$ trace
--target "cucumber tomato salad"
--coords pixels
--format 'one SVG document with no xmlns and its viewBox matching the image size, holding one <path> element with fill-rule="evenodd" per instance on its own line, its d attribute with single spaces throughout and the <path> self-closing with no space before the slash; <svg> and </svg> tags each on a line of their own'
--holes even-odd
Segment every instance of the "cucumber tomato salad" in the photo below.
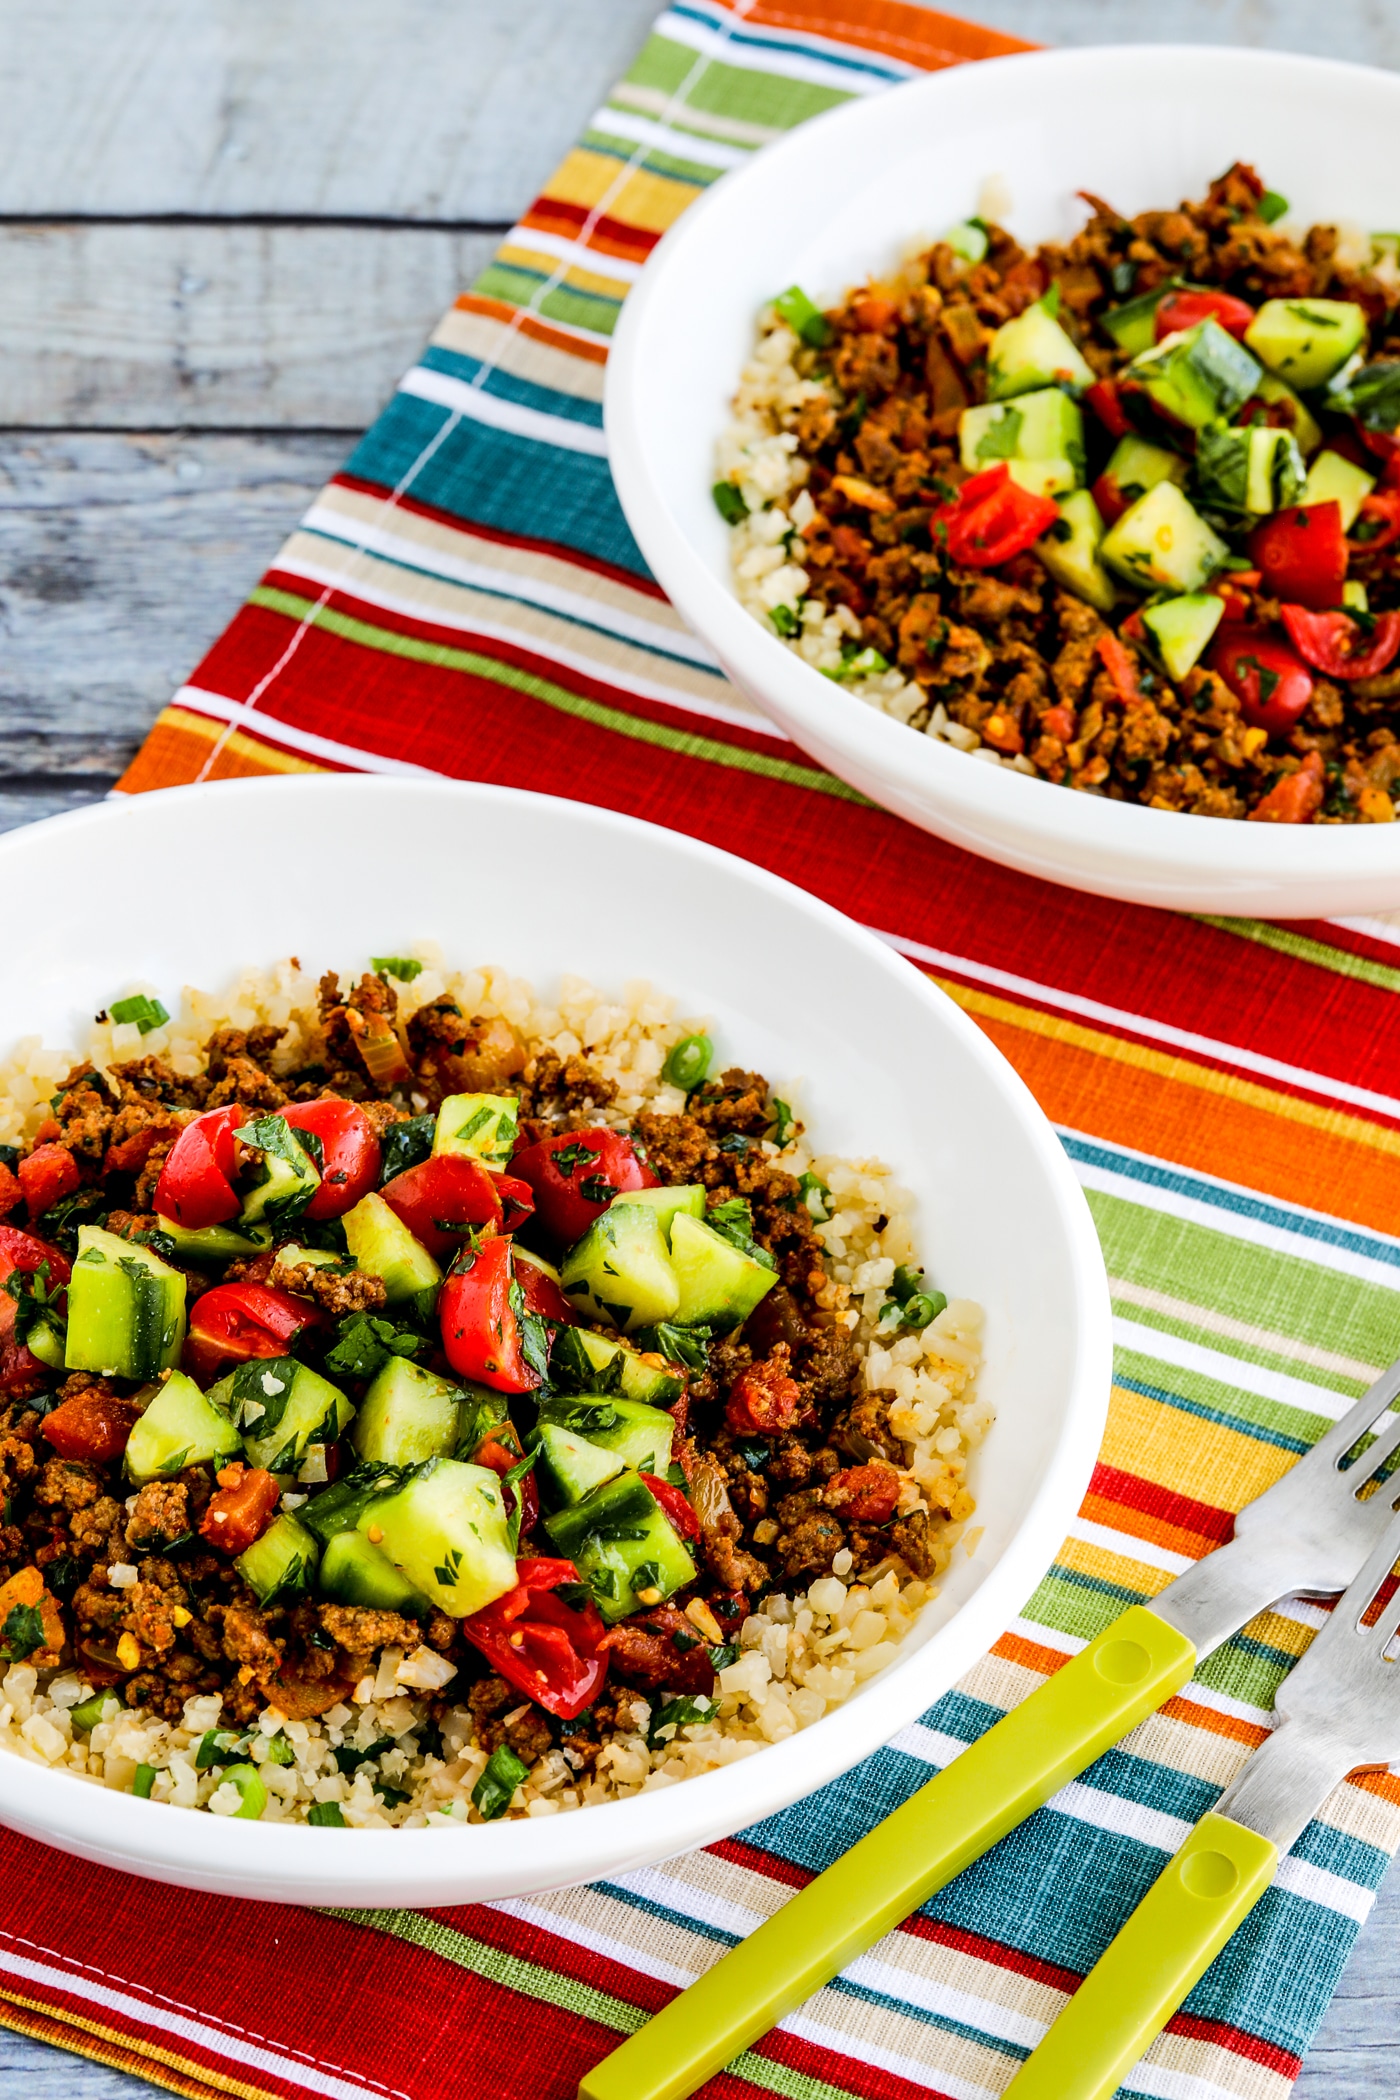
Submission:
<svg viewBox="0 0 1400 2100">
<path fill-rule="evenodd" d="M 768 308 L 720 450 L 716 502 L 733 529 L 735 577 L 746 604 L 820 671 L 900 720 L 977 756 L 1078 790 L 1170 810 L 1279 823 L 1391 822 L 1400 769 L 1400 236 L 1324 225 L 1289 230 L 1286 200 L 1237 163 L 1198 202 L 1128 217 L 1088 194 L 1089 222 L 1068 245 L 1024 250 L 1004 227 L 980 217 L 960 225 L 885 281 L 866 283 L 825 314 L 796 286 Z"/>
<path fill-rule="evenodd" d="M 10 1101 L 38 1094 L 0 1168 L 0 1740 L 23 1753 L 176 1804 L 332 1825 L 544 1813 L 685 1776 L 804 1726 L 888 1660 L 971 1512 L 965 1461 L 975 1437 L 976 1308 L 951 1306 L 914 1262 L 903 1199 L 880 1165 L 820 1160 L 792 1109 L 756 1073 L 712 1070 L 713 1044 L 649 992 L 620 1008 L 575 992 L 573 1014 L 403 958 L 382 958 L 347 992 L 333 973 L 264 1008 L 284 1018 L 183 1033 L 148 992 L 100 1014 L 97 1053 L 48 1080 L 10 1075 Z"/>
</svg>

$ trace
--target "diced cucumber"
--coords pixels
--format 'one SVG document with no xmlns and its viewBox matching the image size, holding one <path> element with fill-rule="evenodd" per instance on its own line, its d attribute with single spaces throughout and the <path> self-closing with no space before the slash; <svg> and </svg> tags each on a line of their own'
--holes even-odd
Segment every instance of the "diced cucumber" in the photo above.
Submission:
<svg viewBox="0 0 1400 2100">
<path fill-rule="evenodd" d="M 458 1442 L 451 1456 L 470 1461 L 484 1440 L 495 1433 L 509 1418 L 509 1404 L 505 1395 L 465 1379 L 461 1382 Z"/>
<path fill-rule="evenodd" d="M 25 1344 L 33 1356 L 53 1370 L 60 1371 L 65 1369 L 65 1338 L 62 1332 L 47 1319 L 41 1319 L 29 1330 Z"/>
<path fill-rule="evenodd" d="M 545 1519 L 545 1527 L 561 1554 L 571 1559 L 593 1594 L 604 1620 L 611 1623 L 655 1604 L 693 1580 L 697 1572 L 694 1561 L 646 1486 L 632 1472 L 624 1472 L 580 1501 Z"/>
<path fill-rule="evenodd" d="M 561 1286 L 566 1296 L 586 1315 L 623 1329 L 669 1320 L 676 1312 L 680 1294 L 668 1255 L 666 1235 L 655 1207 L 616 1201 L 569 1250 L 561 1267 Z M 672 1235 L 686 1219 L 678 1214 L 672 1225 Z"/>
<path fill-rule="evenodd" d="M 700 1183 L 676 1186 L 660 1186 L 628 1192 L 616 1201 L 643 1205 L 654 1210 L 668 1236 L 673 1218 L 681 1212 L 703 1218 L 705 1211 L 705 1189 Z"/>
<path fill-rule="evenodd" d="M 621 1340 L 597 1334 L 582 1328 L 565 1328 L 557 1334 L 551 1360 L 552 1381 L 566 1390 L 617 1393 L 628 1399 L 660 1407 L 679 1397 L 686 1380 L 679 1368 L 654 1353 L 644 1353 Z"/>
<path fill-rule="evenodd" d="M 1359 579 L 1349 579 L 1344 582 L 1342 589 L 1342 606 L 1344 610 L 1364 612 L 1368 610 L 1368 596 L 1367 587 Z"/>
<path fill-rule="evenodd" d="M 1058 384 L 1082 389 L 1093 383 L 1094 373 L 1071 338 L 1042 302 L 1038 302 L 996 330 L 988 347 L 987 376 L 990 399 L 1000 400 Z"/>
<path fill-rule="evenodd" d="M 1189 471 L 1189 462 L 1179 454 L 1133 434 L 1119 440 L 1104 472 L 1125 502 L 1131 503 L 1164 480 L 1172 481 L 1184 487 Z"/>
<path fill-rule="evenodd" d="M 989 244 L 987 232 L 981 224 L 975 221 L 964 221 L 954 225 L 943 235 L 943 240 L 961 259 L 975 265 L 985 258 Z"/>
<path fill-rule="evenodd" d="M 231 1225 L 219 1225 L 195 1229 L 184 1228 L 176 1221 L 157 1215 L 157 1227 L 173 1240 L 176 1253 L 183 1262 L 216 1265 L 237 1258 L 255 1257 L 269 1249 L 272 1235 L 269 1228 L 260 1228 L 254 1233 L 245 1233 Z"/>
<path fill-rule="evenodd" d="M 508 1166 L 518 1135 L 519 1102 L 517 1096 L 471 1093 L 446 1097 L 438 1113 L 432 1148 L 434 1154 L 454 1154 L 472 1156 L 493 1169 Z"/>
<path fill-rule="evenodd" d="M 1069 461 L 1061 459 L 1031 460 L 1012 459 L 1006 463 L 1009 479 L 1032 494 L 1054 497 L 1072 490 L 1083 477 Z"/>
<path fill-rule="evenodd" d="M 1219 624 L 1224 612 L 1224 599 L 1209 593 L 1195 593 L 1167 599 L 1145 609 L 1142 614 L 1143 623 L 1153 637 L 1169 675 L 1176 680 L 1183 679 L 1199 660 Z"/>
<path fill-rule="evenodd" d="M 1293 386 L 1303 390 L 1321 386 L 1337 372 L 1364 343 L 1367 331 L 1366 312 L 1354 302 L 1323 299 L 1279 299 L 1265 301 L 1245 334 L 1245 341 L 1268 369 Z"/>
<path fill-rule="evenodd" d="M 398 1492 L 373 1504 L 360 1518 L 357 1526 L 430 1601 L 454 1618 L 467 1617 L 516 1585 L 515 1565 L 499 1478 L 486 1468 L 446 1458 L 432 1458 L 414 1471 Z"/>
<path fill-rule="evenodd" d="M 539 1424 L 551 1423 L 586 1438 L 600 1448 L 617 1454 L 628 1468 L 664 1476 L 671 1461 L 675 1421 L 666 1411 L 610 1395 L 584 1395 L 573 1398 L 554 1396 L 540 1403 Z"/>
<path fill-rule="evenodd" d="M 235 1564 L 262 1605 L 288 1600 L 304 1593 L 309 1587 L 319 1556 L 317 1540 L 289 1513 L 283 1512 L 252 1546 L 237 1558 Z"/>
<path fill-rule="evenodd" d="M 369 1193 L 342 1220 L 349 1249 L 360 1271 L 382 1279 L 389 1303 L 401 1302 L 439 1284 L 443 1275 L 439 1265 L 378 1194 Z"/>
<path fill-rule="evenodd" d="M 521 1264 L 526 1264 L 540 1272 L 558 1288 L 560 1280 L 558 1268 L 544 1257 L 514 1241 L 513 1246 L 513 1257 L 518 1271 Z"/>
<path fill-rule="evenodd" d="M 280 1476 L 294 1475 L 307 1459 L 310 1447 L 333 1445 L 355 1416 L 356 1409 L 340 1389 L 293 1357 L 249 1359 L 211 1389 L 210 1396 L 240 1428 L 249 1463 Z"/>
<path fill-rule="evenodd" d="M 1156 310 L 1162 299 L 1177 286 L 1178 280 L 1171 279 L 1150 292 L 1128 301 L 1110 310 L 1101 317 L 1101 324 L 1125 354 L 1134 357 L 1151 348 L 1156 340 Z"/>
<path fill-rule="evenodd" d="M 1311 465 L 1301 500 L 1308 505 L 1336 500 L 1340 504 L 1342 531 L 1349 531 L 1359 513 L 1362 501 L 1374 489 L 1376 478 L 1339 453 L 1329 449 L 1318 454 Z"/>
<path fill-rule="evenodd" d="M 430 1601 L 405 1578 L 379 1548 L 358 1531 L 351 1529 L 334 1532 L 324 1547 L 316 1583 L 321 1594 L 343 1603 L 373 1609 L 393 1611 L 412 1616 L 431 1610 Z"/>
<path fill-rule="evenodd" d="M 1285 406 L 1291 419 L 1289 425 L 1304 457 L 1309 459 L 1322 442 L 1323 434 L 1319 425 L 1306 405 L 1287 383 L 1266 370 L 1255 387 L 1256 397 L 1271 407 Z"/>
<path fill-rule="evenodd" d="M 300 1519 L 324 1544 L 341 1531 L 352 1530 L 372 1502 L 396 1491 L 403 1483 L 405 1474 L 402 1468 L 380 1464 L 359 1463 L 333 1484 L 311 1497 L 300 1512 Z"/>
<path fill-rule="evenodd" d="M 242 1456 L 243 1446 L 238 1430 L 212 1393 L 206 1396 L 188 1375 L 176 1370 L 152 1393 L 130 1435 L 124 1456 L 127 1474 L 138 1485 L 150 1479 L 174 1475 L 187 1466 Z"/>
<path fill-rule="evenodd" d="M 1019 395 L 1012 401 L 996 401 L 964 410 L 958 426 L 962 465 L 971 473 L 1003 459 L 1008 462 L 1014 480 L 1038 493 L 1054 493 L 1074 486 L 1083 479 L 1085 456 L 1082 414 L 1076 402 L 1058 386 Z"/>
<path fill-rule="evenodd" d="M 1256 359 L 1213 319 L 1207 319 L 1188 330 L 1178 331 L 1131 361 L 1125 376 L 1141 384 L 1151 400 L 1164 413 L 1191 429 L 1199 430 L 1216 421 L 1225 420 L 1256 391 L 1261 369 Z"/>
<path fill-rule="evenodd" d="M 539 1451 L 535 1473 L 545 1505 L 551 1508 L 578 1502 L 588 1493 L 623 1470 L 623 1460 L 616 1452 L 608 1451 L 572 1429 L 542 1418 L 526 1440 L 529 1448 Z"/>
<path fill-rule="evenodd" d="M 83 1225 L 78 1230 L 78 1251 L 68 1288 L 68 1317 L 65 1368 L 139 1380 L 151 1379 L 178 1360 L 186 1329 L 186 1278 L 148 1249 L 95 1226 Z"/>
<path fill-rule="evenodd" d="M 350 1440 L 363 1459 L 401 1466 L 415 1464 L 436 1455 L 450 1456 L 457 1444 L 461 1412 L 460 1388 L 403 1357 L 392 1357 L 375 1377 L 361 1402 Z"/>
<path fill-rule="evenodd" d="M 303 1212 L 318 1190 L 321 1174 L 300 1138 L 281 1115 L 269 1114 L 242 1126 L 237 1134 L 240 1145 L 250 1148 L 258 1155 L 252 1167 L 261 1177 L 244 1199 L 237 1226 L 245 1233 L 255 1224 L 281 1224 Z"/>
<path fill-rule="evenodd" d="M 672 1265 L 680 1297 L 671 1317 L 680 1325 L 703 1325 L 718 1333 L 739 1326 L 778 1279 L 776 1271 L 753 1258 L 701 1220 L 681 1214 L 672 1227 Z"/>
<path fill-rule="evenodd" d="M 1229 548 L 1193 508 L 1174 482 L 1163 481 L 1141 498 L 1106 533 L 1099 552 L 1105 564 L 1143 590 L 1162 589 L 1188 594 L 1199 590 L 1229 557 Z"/>
<path fill-rule="evenodd" d="M 1289 431 L 1255 423 L 1245 428 L 1205 429 L 1199 434 L 1196 456 L 1196 474 L 1201 497 L 1216 508 L 1248 512 L 1258 518 L 1295 502 L 1301 494 L 1307 474 L 1295 437 Z"/>
<path fill-rule="evenodd" d="M 1034 551 L 1055 581 L 1102 612 L 1110 613 L 1118 597 L 1118 588 L 1098 557 L 1105 529 L 1094 498 L 1088 490 L 1076 490 L 1059 500 L 1060 520 L 1036 543 Z"/>
</svg>

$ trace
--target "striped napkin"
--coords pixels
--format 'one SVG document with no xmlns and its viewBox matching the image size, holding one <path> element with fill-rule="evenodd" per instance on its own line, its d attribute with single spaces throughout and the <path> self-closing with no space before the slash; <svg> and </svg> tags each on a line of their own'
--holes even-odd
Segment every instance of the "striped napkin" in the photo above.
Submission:
<svg viewBox="0 0 1400 2100">
<path fill-rule="evenodd" d="M 1171 917 L 1050 888 L 944 846 L 863 802 L 790 745 L 720 674 L 651 582 L 610 487 L 599 404 L 610 330 L 655 241 L 709 182 L 795 123 L 929 69 L 1016 48 L 1012 40 L 891 0 L 686 0 L 663 14 L 641 56 L 476 286 L 461 298 L 387 408 L 157 726 L 122 784 L 127 792 L 232 775 L 320 770 L 434 772 L 542 789 L 622 808 L 728 847 L 815 891 L 887 936 L 972 1015 L 1029 1081 L 1086 1188 L 1112 1276 L 1119 1358 L 1109 1430 L 1081 1517 L 1021 1618 L 960 1686 L 855 1774 L 731 1842 L 584 1890 L 443 1912 L 328 1915 L 228 1902 L 125 1880 L 0 1834 L 0 2020 L 189 2093 L 436 2100 L 448 2086 L 484 2100 L 568 2100 L 582 2071 L 1056 1669 L 1112 1617 L 1229 1536 L 1234 1511 L 1271 1484 L 1400 1348 L 1400 1239 L 1393 1234 L 1400 1140 L 1400 930 L 1377 919 L 1295 926 Z M 1275 1689 L 1322 1620 L 1293 1599 L 1260 1616 L 1156 1717 L 706 2089 L 712 2100 L 776 2093 L 788 2100 L 978 2100 L 998 2092 L 1185 1834 L 1268 1731 Z M 1400 1781 L 1381 1772 L 1342 1786 L 1128 2085 L 1164 2100 L 1278 2100 L 1294 2078 L 1400 1832 Z"/>
</svg>

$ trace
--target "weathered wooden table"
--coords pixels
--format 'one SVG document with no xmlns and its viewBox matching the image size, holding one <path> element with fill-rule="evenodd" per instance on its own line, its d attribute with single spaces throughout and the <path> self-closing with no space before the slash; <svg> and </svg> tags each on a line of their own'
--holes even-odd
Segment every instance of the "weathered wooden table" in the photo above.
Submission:
<svg viewBox="0 0 1400 2100">
<path fill-rule="evenodd" d="M 0 0 L 0 830 L 99 798 L 117 777 L 161 705 L 228 620 L 297 516 L 376 412 L 446 306 L 526 204 L 641 40 L 656 0 Z M 1180 0 L 1151 14 L 1136 0 L 987 0 L 976 10 L 1007 30 L 1049 43 L 1179 40 L 1268 44 L 1400 68 L 1400 9 L 1366 0 Z M 1374 1912 L 1297 2091 L 1301 2100 L 1392 2100 L 1400 2091 L 1400 1888 Z M 0 2030 L 0 2100 L 139 2100 L 146 2083 Z"/>
</svg>

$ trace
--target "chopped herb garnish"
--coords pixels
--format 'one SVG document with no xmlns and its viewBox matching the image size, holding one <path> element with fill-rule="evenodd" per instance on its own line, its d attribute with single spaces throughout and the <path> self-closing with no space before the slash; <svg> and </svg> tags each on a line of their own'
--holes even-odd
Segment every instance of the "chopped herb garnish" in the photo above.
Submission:
<svg viewBox="0 0 1400 2100">
<path fill-rule="evenodd" d="M 17 1604 L 11 1608 L 0 1629 L 0 1645 L 10 1660 L 20 1662 L 45 1644 L 42 1611 L 38 1605 Z"/>
<path fill-rule="evenodd" d="M 772 1104 L 774 1118 L 773 1133 L 773 1140 L 781 1148 L 787 1145 L 797 1130 L 797 1121 L 789 1105 L 784 1101 L 775 1097 Z"/>
<path fill-rule="evenodd" d="M 502 1744 L 491 1756 L 472 1792 L 472 1800 L 484 1820 L 494 1820 L 503 1815 L 510 1806 L 516 1790 L 528 1775 L 529 1768 L 514 1751 Z"/>
<path fill-rule="evenodd" d="M 654 1713 L 648 1729 L 648 1747 L 653 1749 L 673 1740 L 681 1727 L 709 1721 L 716 1710 L 714 1701 L 701 1695 L 686 1695 L 663 1702 Z"/>
<path fill-rule="evenodd" d="M 510 1468 L 502 1478 L 502 1491 L 508 1488 L 513 1490 L 514 1507 L 510 1510 L 507 1521 L 507 1528 L 511 1551 L 516 1552 L 518 1548 L 524 1504 L 523 1490 L 519 1485 L 533 1469 L 539 1455 L 537 1449 L 531 1451 L 515 1465 Z"/>
<path fill-rule="evenodd" d="M 732 1665 L 738 1658 L 740 1652 L 737 1645 L 729 1643 L 710 1643 L 707 1651 L 713 1667 L 718 1672 Z"/>
<path fill-rule="evenodd" d="M 365 1747 L 342 1745 L 334 1748 L 332 1754 L 339 1771 L 346 1776 L 352 1776 L 361 1764 L 378 1759 L 385 1752 L 394 1748 L 394 1738 L 382 1738 Z M 273 1740 L 280 1743 L 281 1737 Z"/>
<path fill-rule="evenodd" d="M 431 1114 L 423 1114 L 389 1126 L 381 1138 L 382 1158 L 381 1185 L 430 1156 L 434 1137 L 436 1118 Z"/>
<path fill-rule="evenodd" d="M 784 638 L 791 638 L 798 632 L 800 624 L 799 617 L 795 609 L 787 605 L 777 605 L 770 609 L 769 616 L 772 624 L 778 635 Z"/>
</svg>

